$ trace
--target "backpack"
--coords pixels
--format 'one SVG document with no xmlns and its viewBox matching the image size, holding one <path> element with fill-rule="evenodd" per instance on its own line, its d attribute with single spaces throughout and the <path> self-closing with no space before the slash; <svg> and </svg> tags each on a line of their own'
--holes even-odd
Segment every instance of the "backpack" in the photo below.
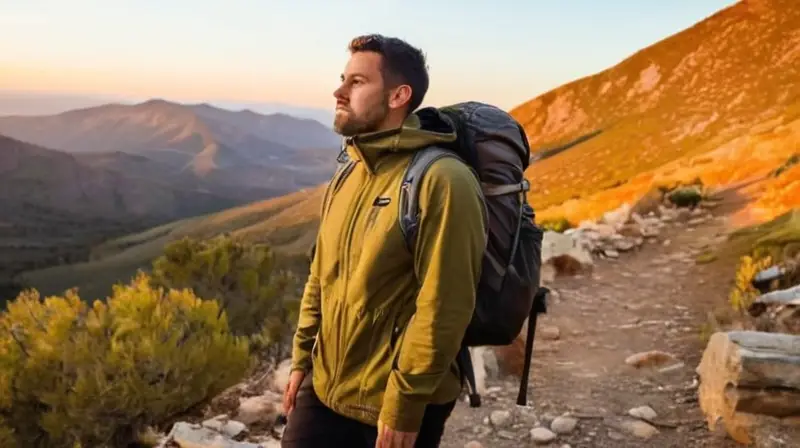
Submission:
<svg viewBox="0 0 800 448">
<path fill-rule="evenodd" d="M 432 163 L 442 157 L 457 157 L 474 170 L 480 180 L 487 217 L 487 245 L 484 254 L 473 316 L 464 337 L 458 359 L 462 372 L 470 386 L 469 402 L 471 407 L 480 407 L 480 397 L 476 389 L 474 373 L 468 348 L 478 346 L 501 346 L 511 344 L 520 333 L 527 318 L 528 323 L 524 365 L 517 404 L 526 405 L 528 379 L 537 315 L 546 312 L 546 296 L 549 290 L 540 286 L 541 251 L 543 232 L 534 222 L 535 212 L 526 200 L 529 184 L 523 175 L 530 161 L 530 149 L 526 134 L 520 124 L 506 112 L 494 106 L 478 102 L 465 102 L 441 108 L 427 107 L 416 112 L 424 129 L 428 123 L 431 127 L 444 120 L 456 129 L 458 137 L 453 145 L 428 147 L 417 151 L 406 169 L 400 195 L 400 225 L 409 249 L 414 247 L 419 214 L 417 197 L 422 178 Z"/>
<path fill-rule="evenodd" d="M 535 213 L 527 201 L 528 181 L 523 177 L 530 160 L 530 147 L 523 127 L 506 112 L 494 106 L 478 102 L 465 102 L 441 108 L 427 107 L 415 112 L 424 128 L 440 128 L 444 125 L 455 129 L 458 137 L 453 144 L 427 147 L 415 152 L 405 171 L 399 198 L 399 224 L 409 251 L 414 247 L 419 214 L 418 197 L 421 181 L 430 165 L 441 157 L 456 157 L 472 168 L 481 182 L 487 220 L 487 244 L 484 254 L 473 315 L 466 331 L 457 360 L 462 374 L 462 382 L 465 378 L 470 386 L 469 400 L 471 408 L 481 406 L 468 347 L 509 345 L 515 340 L 528 319 L 525 358 L 517 404 L 526 405 L 527 389 L 537 315 L 546 312 L 546 296 L 549 290 L 540 286 L 541 251 L 543 232 L 534 222 Z M 353 163 L 346 157 L 344 144 L 337 160 L 338 167 L 331 184 L 339 184 L 349 173 Z M 314 245 L 308 255 L 313 257 Z"/>
</svg>

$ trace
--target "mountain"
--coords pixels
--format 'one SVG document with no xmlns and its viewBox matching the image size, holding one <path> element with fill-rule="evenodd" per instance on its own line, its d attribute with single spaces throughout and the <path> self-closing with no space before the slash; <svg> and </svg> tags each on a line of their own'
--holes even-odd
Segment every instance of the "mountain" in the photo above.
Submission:
<svg viewBox="0 0 800 448">
<path fill-rule="evenodd" d="M 200 215 L 237 205 L 236 201 L 207 192 L 130 175 L 125 172 L 85 163 L 74 155 L 23 142 L 0 135 L 0 256 L 0 281 L 20 270 L 82 259 L 89 247 L 107 239 L 184 217 Z"/>
<path fill-rule="evenodd" d="M 120 96 L 59 93 L 55 92 L 27 91 L 0 89 L 0 116 L 9 115 L 45 115 L 56 114 L 72 110 L 97 106 L 113 102 L 132 104 L 141 102 L 141 99 Z M 233 110 L 248 109 L 266 115 L 279 113 L 301 118 L 309 118 L 324 123 L 332 123 L 334 116 L 332 109 L 315 108 L 275 102 L 242 101 L 226 100 L 211 100 L 212 105 L 220 108 Z"/>
<path fill-rule="evenodd" d="M 331 130 L 315 120 L 295 118 L 284 114 L 263 115 L 247 110 L 236 112 L 214 107 L 208 104 L 186 105 L 155 99 L 133 105 L 109 104 L 44 116 L 16 116 L 0 117 L 0 132 L 14 138 L 53 149 L 84 155 L 84 159 L 93 158 L 95 167 L 104 162 L 109 167 L 124 169 L 120 154 L 137 156 L 140 165 L 148 164 L 145 159 L 155 163 L 153 170 L 143 169 L 149 178 L 161 172 L 160 181 L 171 182 L 175 178 L 192 182 L 205 190 L 244 202 L 280 195 L 323 182 L 332 174 L 340 138 Z"/>
<path fill-rule="evenodd" d="M 602 72 L 566 84 L 515 107 L 510 113 L 523 124 L 535 153 L 534 162 L 526 173 L 533 186 L 529 196 L 542 218 L 567 217 L 573 221 L 594 218 L 626 201 L 631 202 L 658 184 L 686 181 L 689 175 L 699 177 L 706 185 L 720 185 L 766 174 L 798 151 L 783 139 L 800 115 L 800 11 L 796 0 L 743 0 L 672 36 L 646 48 Z M 776 140 L 766 145 L 760 143 L 775 136 Z M 751 149 L 760 144 L 757 157 Z"/>
<path fill-rule="evenodd" d="M 752 179 L 759 180 L 752 191 L 755 214 L 762 218 L 800 204 L 800 195 L 780 195 L 778 189 L 797 190 L 800 178 L 800 100 L 800 9 L 790 0 L 743 1 L 721 11 L 694 26 L 642 50 L 605 71 L 567 84 L 513 108 L 512 114 L 524 124 L 534 150 L 534 161 L 526 173 L 533 189 L 530 195 L 539 220 L 565 217 L 574 222 L 597 217 L 625 202 L 633 203 L 654 188 L 700 179 L 706 185 L 717 187 Z M 23 280 L 53 293 L 75 283 L 90 288 L 93 294 L 105 294 L 111 283 L 129 278 L 137 267 L 145 267 L 160 253 L 164 243 L 186 235 L 201 237 L 229 232 L 251 240 L 268 241 L 284 252 L 299 254 L 309 248 L 316 230 L 321 194 L 320 187 L 261 202 L 242 206 L 200 218 L 184 220 L 95 246 L 91 262 L 25 273 Z"/>
</svg>

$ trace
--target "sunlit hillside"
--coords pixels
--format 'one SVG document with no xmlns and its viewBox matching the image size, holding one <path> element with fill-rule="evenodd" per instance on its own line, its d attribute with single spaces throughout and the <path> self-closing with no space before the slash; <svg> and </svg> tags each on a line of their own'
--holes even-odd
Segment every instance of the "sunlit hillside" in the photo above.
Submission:
<svg viewBox="0 0 800 448">
<path fill-rule="evenodd" d="M 794 141 L 795 121 L 800 114 L 800 11 L 795 0 L 742 1 L 675 35 L 644 49 L 605 71 L 567 84 L 514 108 L 512 112 L 524 125 L 538 159 L 526 173 L 532 182 L 531 199 L 543 217 L 565 216 L 572 221 L 595 217 L 623 201 L 632 200 L 649 190 L 655 182 L 689 176 L 682 169 L 690 167 L 693 174 L 704 172 L 705 181 L 718 184 L 758 175 L 776 168 L 795 151 L 781 140 Z M 747 156 L 747 166 L 742 166 L 742 154 Z M 751 150 L 759 147 L 757 155 Z"/>
</svg>

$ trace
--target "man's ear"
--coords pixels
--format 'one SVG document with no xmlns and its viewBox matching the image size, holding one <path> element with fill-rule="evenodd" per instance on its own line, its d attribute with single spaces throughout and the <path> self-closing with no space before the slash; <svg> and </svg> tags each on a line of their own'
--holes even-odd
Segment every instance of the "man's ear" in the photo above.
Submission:
<svg viewBox="0 0 800 448">
<path fill-rule="evenodd" d="M 399 109 L 407 106 L 410 102 L 412 94 L 412 90 L 410 86 L 406 84 L 402 84 L 390 90 L 390 92 L 388 104 L 391 109 Z"/>
</svg>

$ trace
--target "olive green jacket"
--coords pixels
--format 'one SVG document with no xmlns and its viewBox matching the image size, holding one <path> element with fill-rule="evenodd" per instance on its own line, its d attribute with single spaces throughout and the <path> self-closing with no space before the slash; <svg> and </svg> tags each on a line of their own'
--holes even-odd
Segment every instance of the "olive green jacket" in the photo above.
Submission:
<svg viewBox="0 0 800 448">
<path fill-rule="evenodd" d="M 463 336 L 472 315 L 484 248 L 486 244 L 484 211 L 479 182 L 474 172 L 465 163 L 450 157 L 437 160 L 428 171 L 420 187 L 420 227 L 413 255 L 406 247 L 398 222 L 398 197 L 404 171 L 415 149 L 456 138 L 454 133 L 439 133 L 420 129 L 419 120 L 412 114 L 401 129 L 360 135 L 350 141 L 346 150 L 356 165 L 334 192 L 330 183 L 323 203 L 322 216 L 309 276 L 302 300 L 299 321 L 293 345 L 293 369 L 312 370 L 314 388 L 320 400 L 334 411 L 367 424 L 376 425 L 378 419 L 397 431 L 418 431 L 426 403 L 443 403 L 457 399 L 462 387 L 455 359 Z"/>
</svg>

